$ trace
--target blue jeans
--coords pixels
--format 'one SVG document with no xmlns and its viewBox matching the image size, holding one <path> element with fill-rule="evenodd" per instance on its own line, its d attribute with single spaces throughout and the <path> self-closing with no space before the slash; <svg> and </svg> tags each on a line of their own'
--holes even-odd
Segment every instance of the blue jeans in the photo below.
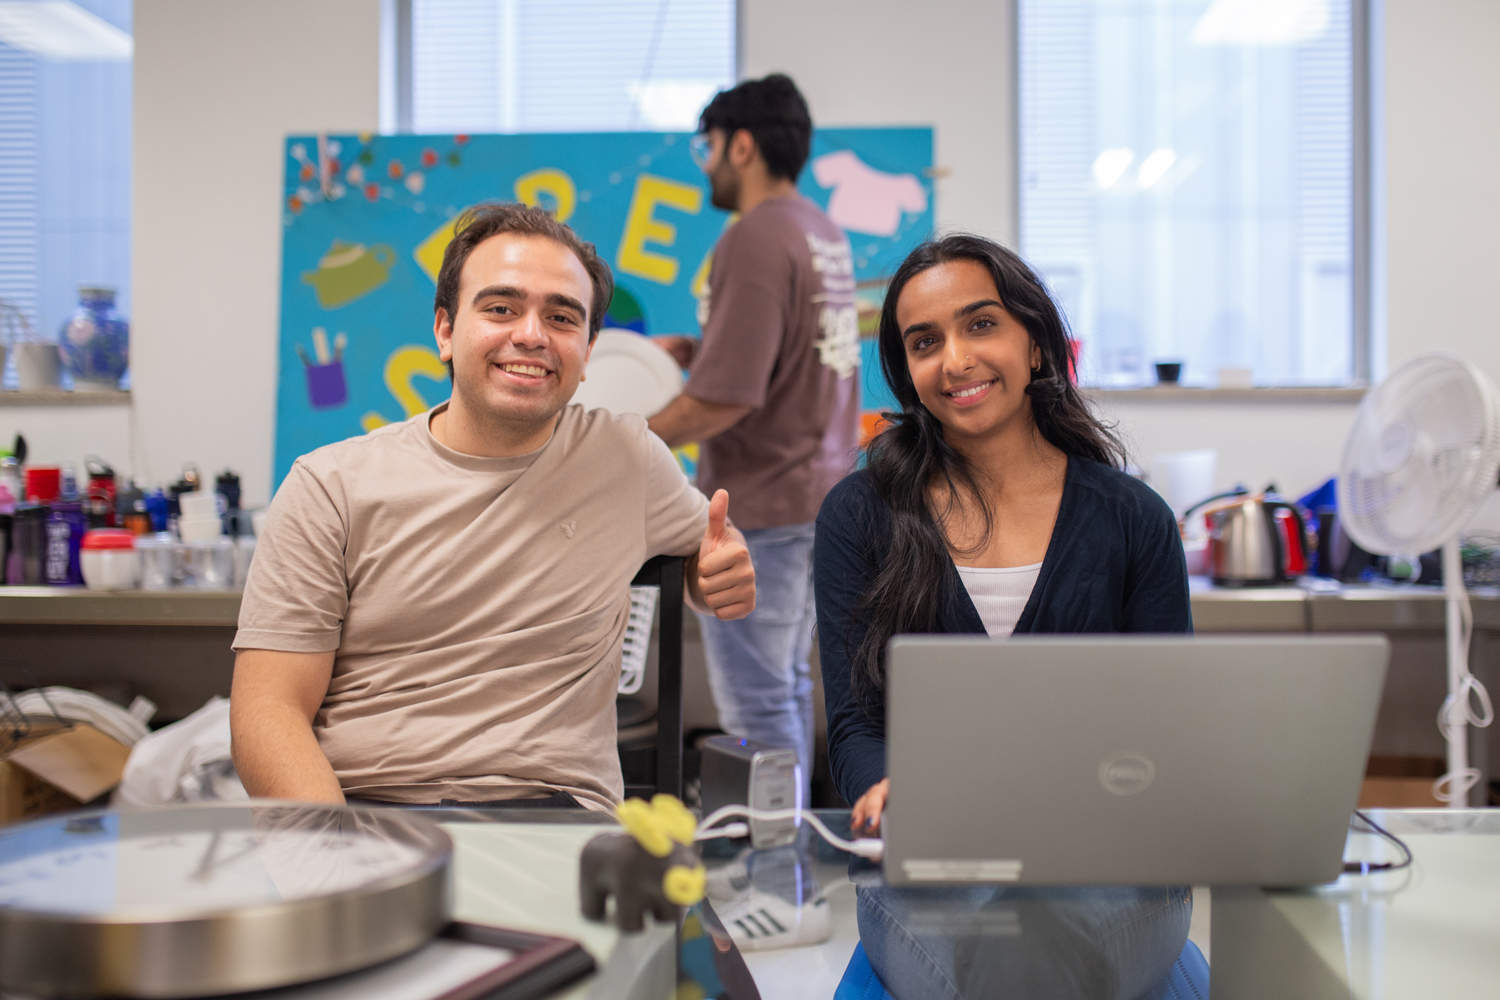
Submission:
<svg viewBox="0 0 1500 1000">
<path fill-rule="evenodd" d="M 712 616 L 699 614 L 710 686 L 721 724 L 729 734 L 774 746 L 797 749 L 803 772 L 803 803 L 808 803 L 808 785 L 813 759 L 813 686 L 808 662 L 815 619 L 812 582 L 814 523 L 744 531 L 756 575 L 757 607 L 746 619 L 723 622 Z"/>
<path fill-rule="evenodd" d="M 1167 976 L 1186 942 L 1193 907 L 1190 888 L 1039 887 L 908 889 L 862 885 L 857 888 L 858 927 L 871 965 L 895 1000 L 998 1000 L 1014 998 L 1058 1000 L 1143 1000 Z"/>
</svg>

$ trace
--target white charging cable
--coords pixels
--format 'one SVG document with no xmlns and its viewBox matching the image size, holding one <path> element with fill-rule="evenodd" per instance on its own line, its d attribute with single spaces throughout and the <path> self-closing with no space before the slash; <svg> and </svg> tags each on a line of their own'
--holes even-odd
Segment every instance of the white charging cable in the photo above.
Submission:
<svg viewBox="0 0 1500 1000">
<path fill-rule="evenodd" d="M 883 840 L 876 838 L 861 838 L 850 841 L 837 836 L 811 811 L 806 809 L 760 810 L 743 805 L 729 805 L 716 810 L 700 822 L 696 836 L 697 841 L 724 837 L 735 838 L 748 836 L 749 828 L 747 823 L 732 823 L 719 828 L 713 825 L 724 819 L 732 817 L 744 817 L 767 822 L 803 818 L 830 844 L 844 851 L 875 861 L 880 861 L 883 855 Z"/>
<path fill-rule="evenodd" d="M 1460 627 L 1457 639 L 1459 646 L 1458 660 L 1464 665 L 1457 690 L 1450 692 L 1437 712 L 1437 727 L 1447 740 L 1458 727 L 1469 726 L 1485 729 L 1495 721 L 1495 711 L 1489 694 L 1482 682 L 1467 669 L 1473 626 L 1472 607 L 1468 591 L 1460 585 L 1459 609 Z M 1437 779 L 1432 786 L 1434 797 L 1443 803 L 1464 802 L 1468 792 L 1483 779 L 1480 768 L 1470 767 L 1457 772 L 1450 772 Z"/>
</svg>

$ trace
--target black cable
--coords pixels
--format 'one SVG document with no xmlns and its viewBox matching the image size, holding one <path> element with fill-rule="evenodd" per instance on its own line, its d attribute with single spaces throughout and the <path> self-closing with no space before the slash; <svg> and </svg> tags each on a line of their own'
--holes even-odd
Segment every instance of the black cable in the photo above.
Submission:
<svg viewBox="0 0 1500 1000">
<path fill-rule="evenodd" d="M 1361 874 L 1396 871 L 1409 867 L 1413 860 L 1412 852 L 1406 843 L 1375 822 L 1363 812 L 1355 810 L 1353 815 L 1367 825 L 1372 831 L 1396 846 L 1404 856 L 1404 860 L 1397 862 L 1345 862 L 1343 868 L 1344 873 Z"/>
</svg>

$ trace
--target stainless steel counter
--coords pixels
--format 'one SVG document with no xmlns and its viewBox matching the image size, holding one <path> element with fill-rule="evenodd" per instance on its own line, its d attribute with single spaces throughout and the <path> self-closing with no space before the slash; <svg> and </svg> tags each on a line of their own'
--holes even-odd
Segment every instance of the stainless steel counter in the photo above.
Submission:
<svg viewBox="0 0 1500 1000">
<path fill-rule="evenodd" d="M 234 627 L 238 618 L 241 596 L 239 592 L 201 592 L 179 591 L 157 592 L 99 592 L 78 588 L 50 587 L 0 587 L 0 625 L 118 625 Z"/>
<path fill-rule="evenodd" d="M 1205 578 L 1191 579 L 1194 626 L 1200 632 L 1274 631 L 1279 632 L 1423 632 L 1444 630 L 1444 595 L 1441 588 L 1421 586 L 1409 587 L 1346 585 L 1320 581 L 1312 587 L 1216 588 Z M 1470 592 L 1476 630 L 1500 630 L 1500 590 L 1486 588 Z"/>
<path fill-rule="evenodd" d="M 79 588 L 35 587 L 0 587 L 0 680 L 15 690 L 41 684 L 85 688 L 127 704 L 136 695 L 143 695 L 158 704 L 157 721 L 173 721 L 196 711 L 213 695 L 228 695 L 233 665 L 232 641 L 239 612 L 239 592 L 94 592 Z"/>
<path fill-rule="evenodd" d="M 1230 589 L 1213 587 L 1207 579 L 1193 578 L 1191 582 L 1192 608 L 1195 630 L 1203 632 L 1299 632 L 1308 631 L 1307 593 L 1296 587 Z"/>
<path fill-rule="evenodd" d="M 1330 586 L 1328 590 L 1311 590 L 1296 586 L 1269 588 L 1218 588 L 1204 578 L 1193 578 L 1191 593 L 1195 626 L 1201 632 L 1262 632 L 1419 631 L 1441 630 L 1444 626 L 1443 594 L 1439 588 L 1415 587 Z M 241 598 L 238 592 L 196 592 L 188 591 L 99 593 L 76 588 L 38 587 L 0 587 L 0 625 L 121 625 L 235 627 Z M 1500 591 L 1489 589 L 1472 593 L 1475 628 L 1500 630 Z"/>
<path fill-rule="evenodd" d="M 0 680 L 17 687 L 39 682 L 93 688 L 128 700 L 136 692 L 158 702 L 161 720 L 177 719 L 200 707 L 209 696 L 228 693 L 233 663 L 232 643 L 241 595 L 227 592 L 97 593 L 79 589 L 0 587 Z M 1191 593 L 1195 626 L 1201 633 L 1332 632 L 1382 632 L 1392 640 L 1392 660 L 1372 751 L 1381 755 L 1443 757 L 1444 745 L 1433 720 L 1446 693 L 1443 593 L 1435 587 L 1340 586 L 1317 581 L 1307 586 L 1235 589 L 1213 587 L 1207 579 L 1194 578 Z M 1472 593 L 1475 631 L 1471 649 L 1471 669 L 1500 696 L 1500 589 Z M 712 726 L 717 718 L 709 698 L 695 618 L 688 614 L 684 625 L 687 726 Z M 1489 730 L 1471 730 L 1471 759 L 1491 774 L 1500 774 L 1500 739 L 1489 740 Z"/>
</svg>

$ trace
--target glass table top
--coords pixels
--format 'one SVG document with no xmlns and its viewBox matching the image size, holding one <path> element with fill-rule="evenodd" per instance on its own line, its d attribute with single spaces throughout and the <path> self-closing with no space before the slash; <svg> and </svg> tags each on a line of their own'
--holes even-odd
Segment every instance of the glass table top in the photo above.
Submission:
<svg viewBox="0 0 1500 1000">
<path fill-rule="evenodd" d="M 1395 872 L 1344 876 L 1330 884 L 1298 890 L 1215 888 L 1211 895 L 1212 977 L 1214 999 L 1299 997 L 1368 1000 L 1495 995 L 1500 986 L 1500 810 L 1372 810 L 1369 815 L 1409 845 L 1415 858 L 1410 868 Z M 508 836 L 492 826 L 493 845 L 465 833 L 466 826 L 478 833 L 481 823 L 536 830 L 521 839 L 545 842 L 544 828 L 573 827 L 553 842 L 556 849 L 576 850 L 610 820 L 608 816 L 565 814 L 536 810 L 461 810 L 437 816 L 456 839 L 460 869 L 479 862 L 479 855 L 494 856 Z M 1394 861 L 1397 851 L 1376 835 L 1351 831 L 1344 856 L 1349 860 Z M 849 810 L 816 810 L 836 834 L 847 835 Z M 710 865 L 733 855 L 742 845 L 706 842 L 705 856 Z M 838 856 L 840 852 L 819 843 L 819 856 Z M 571 892 L 557 904 L 565 910 L 572 905 Z M 878 868 L 859 876 L 879 882 Z"/>
</svg>

